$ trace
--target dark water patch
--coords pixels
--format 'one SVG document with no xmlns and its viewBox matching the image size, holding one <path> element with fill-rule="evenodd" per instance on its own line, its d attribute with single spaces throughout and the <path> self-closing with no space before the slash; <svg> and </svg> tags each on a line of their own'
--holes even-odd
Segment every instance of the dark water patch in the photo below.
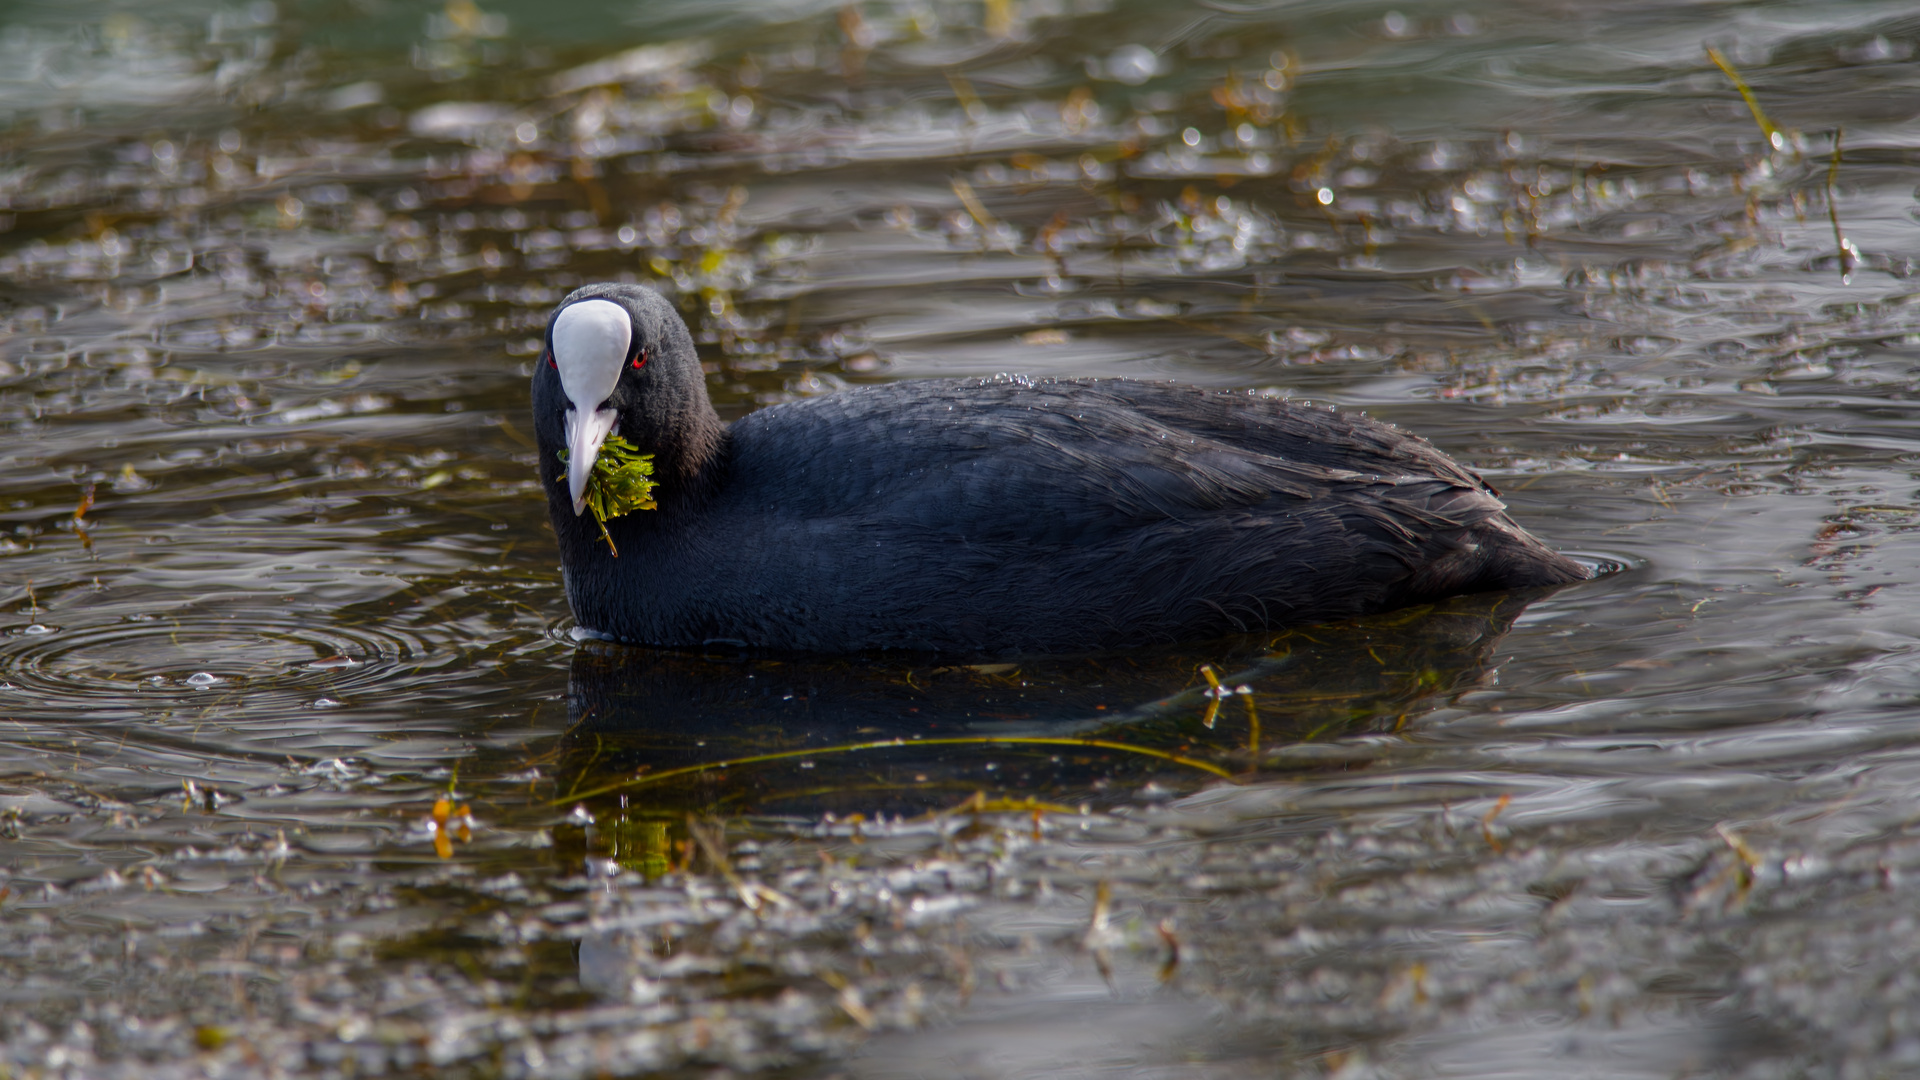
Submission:
<svg viewBox="0 0 1920 1080">
<path fill-rule="evenodd" d="M 1434 700 L 1484 680 L 1486 662 L 1526 600 L 1505 595 L 1457 600 L 1371 619 L 1224 643 L 1206 653 L 1179 651 L 967 665 L 708 656 L 595 646 L 576 652 L 567 695 L 572 726 L 563 745 L 571 778 L 559 788 L 560 798 L 645 807 L 653 817 L 675 820 L 687 813 L 922 814 L 968 799 L 1107 807 L 1139 798 L 1142 789 L 1162 799 L 1268 760 L 1273 746 L 1399 729 Z"/>
</svg>

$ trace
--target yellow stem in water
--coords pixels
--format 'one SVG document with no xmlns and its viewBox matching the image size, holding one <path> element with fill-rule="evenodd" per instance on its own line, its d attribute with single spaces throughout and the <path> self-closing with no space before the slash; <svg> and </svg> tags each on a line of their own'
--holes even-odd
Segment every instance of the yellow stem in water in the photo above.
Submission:
<svg viewBox="0 0 1920 1080">
<path fill-rule="evenodd" d="M 656 784 L 671 779 L 717 770 L 788 759 L 895 748 L 973 745 L 1066 746 L 1106 749 L 1146 756 L 1193 768 L 1231 781 L 1233 774 L 1213 763 L 1147 747 L 1107 740 L 1067 737 L 1012 736 L 976 736 L 909 740 L 899 738 L 810 749 L 775 752 L 677 768 L 638 776 L 554 800 L 553 805 L 589 798 L 626 788 Z"/>
<path fill-rule="evenodd" d="M 1776 150 L 1784 150 L 1786 140 L 1780 131 L 1765 114 L 1754 93 L 1725 57 L 1715 47 L 1709 46 L 1705 49 L 1709 57 L 1729 79 L 1746 102 L 1757 124 L 1765 135 L 1770 146 Z"/>
</svg>

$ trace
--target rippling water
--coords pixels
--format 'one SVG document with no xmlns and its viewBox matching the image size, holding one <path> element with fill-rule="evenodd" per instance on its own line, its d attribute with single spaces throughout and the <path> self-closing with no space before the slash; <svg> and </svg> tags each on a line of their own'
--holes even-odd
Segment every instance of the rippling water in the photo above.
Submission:
<svg viewBox="0 0 1920 1080">
<path fill-rule="evenodd" d="M 1085 0 L 755 5 L 175 3 L 13 5 L 0 34 L 0 1072 L 34 1075 L 793 1073 L 844 1076 L 1900 1075 L 1918 1060 L 1915 617 L 1902 601 L 1920 575 L 1918 21 L 1906 3 L 1153 4 Z M 962 668 L 653 653 L 574 643 L 536 482 L 524 387 L 547 311 L 570 287 L 604 278 L 649 282 L 681 303 L 725 415 L 869 381 L 997 372 L 1168 377 L 1364 409 L 1420 432 L 1492 479 L 1530 529 L 1619 573 L 1543 596 L 1478 597 L 1361 622 L 1145 655 Z"/>
</svg>

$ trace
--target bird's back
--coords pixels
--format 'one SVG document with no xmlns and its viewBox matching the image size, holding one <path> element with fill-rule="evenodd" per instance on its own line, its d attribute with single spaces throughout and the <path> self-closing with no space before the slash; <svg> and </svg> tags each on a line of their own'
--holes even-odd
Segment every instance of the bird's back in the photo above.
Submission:
<svg viewBox="0 0 1920 1080">
<path fill-rule="evenodd" d="M 614 634 L 659 644 L 695 644 L 713 637 L 778 648 L 831 650 L 897 648 L 1004 654 L 1109 649 L 1354 616 L 1461 592 L 1563 582 L 1586 575 L 1514 525 L 1485 485 L 1424 441 L 1374 420 L 1278 400 L 1146 382 L 1000 379 L 894 383 L 766 409 L 733 424 L 712 497 L 683 522 L 652 521 L 656 561 L 643 570 L 653 601 Z"/>
</svg>

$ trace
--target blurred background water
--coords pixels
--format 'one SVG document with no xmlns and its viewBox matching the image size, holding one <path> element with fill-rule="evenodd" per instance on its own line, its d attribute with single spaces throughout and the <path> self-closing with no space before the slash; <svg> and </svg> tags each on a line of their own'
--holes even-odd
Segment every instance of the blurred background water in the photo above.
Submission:
<svg viewBox="0 0 1920 1080">
<path fill-rule="evenodd" d="M 1905 3 L 1359 2 L 1153 4 L 1102 0 L 706 3 L 10 2 L 0 14 L 0 1071 L 33 1076 L 755 1074 L 842 1076 L 1896 1076 L 1920 1063 L 1918 618 L 1903 603 L 1920 575 L 1920 288 L 1920 17 Z M 1487 476 L 1540 536 L 1624 571 L 1546 596 L 1479 597 L 1365 621 L 1156 654 L 976 667 L 666 654 L 574 644 L 534 473 L 524 387 L 548 309 L 571 287 L 606 278 L 648 282 L 681 304 L 725 416 L 871 381 L 999 372 L 1173 378 L 1366 410 L 1421 433 Z"/>
</svg>

